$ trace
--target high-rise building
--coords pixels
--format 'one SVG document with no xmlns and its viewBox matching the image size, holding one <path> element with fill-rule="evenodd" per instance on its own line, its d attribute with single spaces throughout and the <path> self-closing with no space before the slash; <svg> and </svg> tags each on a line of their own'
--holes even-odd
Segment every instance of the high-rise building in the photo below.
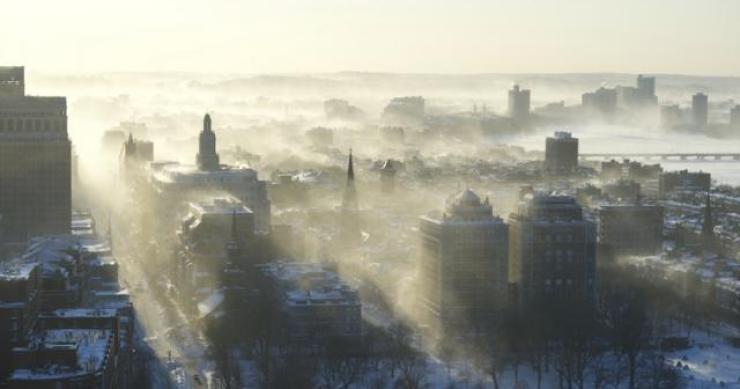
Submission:
<svg viewBox="0 0 740 389">
<path fill-rule="evenodd" d="M 23 68 L 0 68 L 0 215 L 2 215 L 6 242 L 22 242 L 35 235 L 63 233 L 69 232 L 71 213 L 71 144 L 67 135 L 66 98 L 29 96 L 23 94 L 24 89 Z"/>
<path fill-rule="evenodd" d="M 578 167 L 579 142 L 577 138 L 572 137 L 571 133 L 567 132 L 555 132 L 554 136 L 546 138 L 545 163 L 545 169 L 548 174 L 553 175 L 568 175 L 576 172 Z"/>
<path fill-rule="evenodd" d="M 529 119 L 530 109 L 530 90 L 526 89 L 520 89 L 519 85 L 515 85 L 508 93 L 508 112 L 511 118 L 517 121 L 523 121 Z"/>
<path fill-rule="evenodd" d="M 692 106 L 691 110 L 692 120 L 692 124 L 698 129 L 704 128 L 708 122 L 708 96 L 702 93 L 698 93 L 692 96 Z"/>
<path fill-rule="evenodd" d="M 601 87 L 594 92 L 584 93 L 582 96 L 582 106 L 589 111 L 595 113 L 599 114 L 606 118 L 612 118 L 616 112 L 617 104 L 617 89 Z"/>
<path fill-rule="evenodd" d="M 641 91 L 644 96 L 650 96 L 655 97 L 655 89 L 656 81 L 655 77 L 650 77 L 644 76 L 640 74 L 637 78 L 637 89 Z"/>
<path fill-rule="evenodd" d="M 596 229 L 594 223 L 584 218 L 581 206 L 572 197 L 552 194 L 537 194 L 526 196 L 509 219 L 509 282 L 515 286 L 518 294 L 519 301 L 526 306 L 551 301 L 575 301 L 592 298 L 594 290 L 596 259 Z"/>
<path fill-rule="evenodd" d="M 0 67 L 0 96 L 5 97 L 25 97 L 24 67 Z"/>
<path fill-rule="evenodd" d="M 680 107 L 676 103 L 671 105 L 665 105 L 660 108 L 660 118 L 662 127 L 668 129 L 675 128 L 683 123 L 683 113 Z"/>
<path fill-rule="evenodd" d="M 735 105 L 730 111 L 730 125 L 731 127 L 736 129 L 740 129 L 740 105 Z"/>
<path fill-rule="evenodd" d="M 483 202 L 472 190 L 466 190 L 448 200 L 446 212 L 425 215 L 420 219 L 421 245 L 421 256 L 419 272 L 420 307 L 423 316 L 431 328 L 439 330 L 489 324 L 498 309 L 502 309 L 507 300 L 508 282 L 508 230 L 503 220 L 493 214 L 492 207 L 487 197 Z"/>
<path fill-rule="evenodd" d="M 601 207 L 599 211 L 599 244 L 605 251 L 614 256 L 629 255 L 653 255 L 661 251 L 662 245 L 664 211 L 661 205 L 637 204 L 631 205 L 606 205 Z"/>
<path fill-rule="evenodd" d="M 210 171 L 219 170 L 220 165 L 219 162 L 219 156 L 216 152 L 216 137 L 211 127 L 212 124 L 211 119 L 209 114 L 206 114 L 203 121 L 203 129 L 199 136 L 199 150 L 196 157 L 197 165 L 200 170 L 205 170 Z"/>
<path fill-rule="evenodd" d="M 616 88 L 619 106 L 630 109 L 641 109 L 654 107 L 657 103 L 657 97 L 655 94 L 655 77 L 646 77 L 642 75 L 638 75 L 636 85 L 636 87 L 624 86 L 620 86 Z"/>
</svg>

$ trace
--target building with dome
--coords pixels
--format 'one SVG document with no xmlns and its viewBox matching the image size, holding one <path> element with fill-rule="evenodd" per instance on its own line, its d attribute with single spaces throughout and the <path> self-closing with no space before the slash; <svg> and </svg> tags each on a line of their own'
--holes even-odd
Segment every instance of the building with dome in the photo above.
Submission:
<svg viewBox="0 0 740 389">
<path fill-rule="evenodd" d="M 448 199 L 445 211 L 422 216 L 420 222 L 421 244 L 421 256 L 419 266 L 419 300 L 422 319 L 437 335 L 453 329 L 483 328 L 493 320 L 497 311 L 503 308 L 507 300 L 508 282 L 508 227 L 501 218 L 493 214 L 493 209 L 488 199 L 483 200 L 469 188 Z"/>
<path fill-rule="evenodd" d="M 255 225 L 255 233 L 266 234 L 270 232 L 270 202 L 267 190 L 267 182 L 259 179 L 257 171 L 245 166 L 237 166 L 221 165 L 216 150 L 216 136 L 213 130 L 210 115 L 206 114 L 203 121 L 203 128 L 199 136 L 199 146 L 195 166 L 173 162 L 154 162 L 149 165 L 149 181 L 157 207 L 163 211 L 162 218 L 172 221 L 179 205 L 197 198 L 227 194 L 237 198 L 254 213 Z M 164 225 L 161 230 L 168 230 Z"/>
</svg>

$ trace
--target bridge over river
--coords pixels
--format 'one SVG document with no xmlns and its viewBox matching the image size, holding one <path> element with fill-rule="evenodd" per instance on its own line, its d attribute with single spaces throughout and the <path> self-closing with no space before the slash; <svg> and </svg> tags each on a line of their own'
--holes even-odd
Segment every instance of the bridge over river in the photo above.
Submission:
<svg viewBox="0 0 740 389">
<path fill-rule="evenodd" d="M 702 162 L 715 162 L 719 161 L 732 162 L 740 162 L 740 153 L 713 153 L 708 153 L 585 153 L 579 154 L 579 159 L 584 160 L 609 160 L 613 159 L 617 160 L 630 159 L 656 160 L 667 161 L 679 161 Z"/>
</svg>

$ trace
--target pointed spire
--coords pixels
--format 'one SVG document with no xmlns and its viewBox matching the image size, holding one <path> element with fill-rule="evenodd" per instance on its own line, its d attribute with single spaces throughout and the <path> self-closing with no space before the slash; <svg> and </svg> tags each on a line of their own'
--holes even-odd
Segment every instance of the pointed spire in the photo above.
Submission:
<svg viewBox="0 0 740 389">
<path fill-rule="evenodd" d="M 353 163 L 353 158 L 352 149 L 350 149 L 349 156 L 347 171 L 347 180 L 343 198 L 342 205 L 343 210 L 348 211 L 357 211 L 358 206 L 357 203 L 357 198 L 355 184 L 355 179 Z"/>
<path fill-rule="evenodd" d="M 207 113 L 206 113 L 203 120 L 203 131 L 212 131 L 211 127 L 212 123 L 211 122 L 211 118 L 209 114 Z"/>
<path fill-rule="evenodd" d="M 350 147 L 349 152 L 349 157 L 347 173 L 347 177 L 348 183 L 354 181 L 354 177 L 353 158 L 352 150 Z"/>
</svg>

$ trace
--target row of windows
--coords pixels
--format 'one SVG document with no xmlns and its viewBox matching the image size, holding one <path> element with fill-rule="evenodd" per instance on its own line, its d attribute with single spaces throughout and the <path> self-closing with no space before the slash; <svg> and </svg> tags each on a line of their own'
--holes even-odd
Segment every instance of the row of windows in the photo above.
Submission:
<svg viewBox="0 0 740 389">
<path fill-rule="evenodd" d="M 0 132 L 9 131 L 66 131 L 66 122 L 63 120 L 58 120 L 24 119 L 8 119 L 4 120 L 0 119 Z"/>
<path fill-rule="evenodd" d="M 60 116 L 58 115 L 64 116 L 67 112 L 63 109 L 58 110 L 47 110 L 24 112 L 18 110 L 0 111 L 0 118 L 5 117 L 37 117 Z"/>
</svg>

